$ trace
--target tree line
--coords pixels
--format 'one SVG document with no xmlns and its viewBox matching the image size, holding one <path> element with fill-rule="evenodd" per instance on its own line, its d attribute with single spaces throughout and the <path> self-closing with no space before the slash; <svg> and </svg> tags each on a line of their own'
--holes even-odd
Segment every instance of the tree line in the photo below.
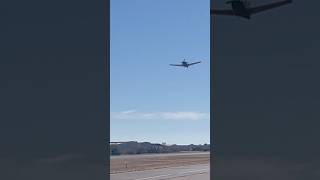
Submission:
<svg viewBox="0 0 320 180">
<path fill-rule="evenodd" d="M 170 153 L 186 151 L 210 151 L 210 146 L 209 144 L 197 145 L 192 144 L 188 145 L 173 145 L 159 144 L 155 144 L 148 142 L 143 142 L 129 141 L 131 142 L 111 143 L 110 144 L 110 154 L 113 155 L 137 154 L 158 153 Z"/>
</svg>

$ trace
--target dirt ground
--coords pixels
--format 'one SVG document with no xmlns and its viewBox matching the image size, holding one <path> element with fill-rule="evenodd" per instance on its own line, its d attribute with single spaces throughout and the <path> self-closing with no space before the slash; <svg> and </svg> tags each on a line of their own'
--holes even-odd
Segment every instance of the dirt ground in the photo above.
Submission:
<svg viewBox="0 0 320 180">
<path fill-rule="evenodd" d="M 175 154 L 167 154 L 145 155 L 132 155 L 120 156 L 115 158 L 111 158 L 110 163 L 111 167 L 110 168 L 110 174 L 118 173 L 122 172 L 137 171 L 152 169 L 181 166 L 197 164 L 204 164 L 209 163 L 210 159 L 210 153 L 177 153 Z"/>
</svg>

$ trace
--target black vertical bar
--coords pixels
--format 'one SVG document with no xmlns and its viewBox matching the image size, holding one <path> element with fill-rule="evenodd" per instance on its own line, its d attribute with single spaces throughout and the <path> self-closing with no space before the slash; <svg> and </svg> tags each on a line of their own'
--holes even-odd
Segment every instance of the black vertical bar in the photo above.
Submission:
<svg viewBox="0 0 320 180">
<path fill-rule="evenodd" d="M 106 117 L 107 125 L 106 142 L 105 140 L 106 146 L 106 161 L 105 159 L 106 167 L 106 172 L 107 180 L 111 179 L 110 178 L 110 148 L 109 144 L 110 140 L 110 0 L 105 0 L 106 5 L 104 6 L 106 7 L 105 14 L 105 45 L 106 55 L 105 60 L 106 58 L 105 65 L 105 73 L 106 81 L 105 85 L 106 101 Z"/>
<path fill-rule="evenodd" d="M 213 174 L 214 154 L 214 123 L 216 118 L 215 114 L 216 110 L 216 85 L 217 85 L 216 80 L 216 60 L 215 60 L 213 55 L 214 43 L 214 30 L 213 17 L 211 14 L 211 10 L 210 13 L 210 179 L 213 179 L 212 173 Z M 213 4 L 213 0 L 210 0 L 210 9 L 212 9 Z"/>
</svg>

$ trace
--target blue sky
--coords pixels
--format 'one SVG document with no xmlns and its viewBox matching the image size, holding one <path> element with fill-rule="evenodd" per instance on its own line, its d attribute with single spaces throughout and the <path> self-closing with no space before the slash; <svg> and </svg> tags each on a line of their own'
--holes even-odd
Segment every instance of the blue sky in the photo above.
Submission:
<svg viewBox="0 0 320 180">
<path fill-rule="evenodd" d="M 195 144 L 210 143 L 209 117 L 210 109 L 210 27 L 209 0 L 111 0 L 111 32 L 110 37 L 111 49 L 111 105 L 110 109 L 111 113 L 110 132 L 111 141 L 147 141 L 157 143 L 165 142 L 171 144 Z M 169 66 L 170 63 L 180 63 L 185 58 L 190 62 L 199 60 L 203 63 L 187 68 L 189 69 Z"/>
</svg>

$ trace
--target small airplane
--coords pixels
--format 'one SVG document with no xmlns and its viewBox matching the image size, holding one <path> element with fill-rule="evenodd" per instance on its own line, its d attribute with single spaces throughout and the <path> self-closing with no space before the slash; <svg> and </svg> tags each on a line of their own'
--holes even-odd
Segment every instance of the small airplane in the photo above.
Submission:
<svg viewBox="0 0 320 180">
<path fill-rule="evenodd" d="M 180 63 L 182 64 L 169 64 L 172 66 L 179 66 L 188 68 L 190 66 L 196 64 L 201 63 L 201 61 L 190 63 L 186 62 L 185 59 Z"/>
<path fill-rule="evenodd" d="M 214 10 L 216 9 L 210 10 L 210 14 L 223 15 L 239 16 L 243 18 L 250 19 L 251 17 L 251 15 L 267 10 L 281 6 L 291 3 L 292 3 L 292 0 L 284 0 L 277 2 L 272 3 L 253 7 L 249 6 L 252 4 L 249 1 L 245 0 L 229 0 L 231 1 L 227 1 L 226 4 L 231 4 L 232 9 L 228 10 Z"/>
</svg>

